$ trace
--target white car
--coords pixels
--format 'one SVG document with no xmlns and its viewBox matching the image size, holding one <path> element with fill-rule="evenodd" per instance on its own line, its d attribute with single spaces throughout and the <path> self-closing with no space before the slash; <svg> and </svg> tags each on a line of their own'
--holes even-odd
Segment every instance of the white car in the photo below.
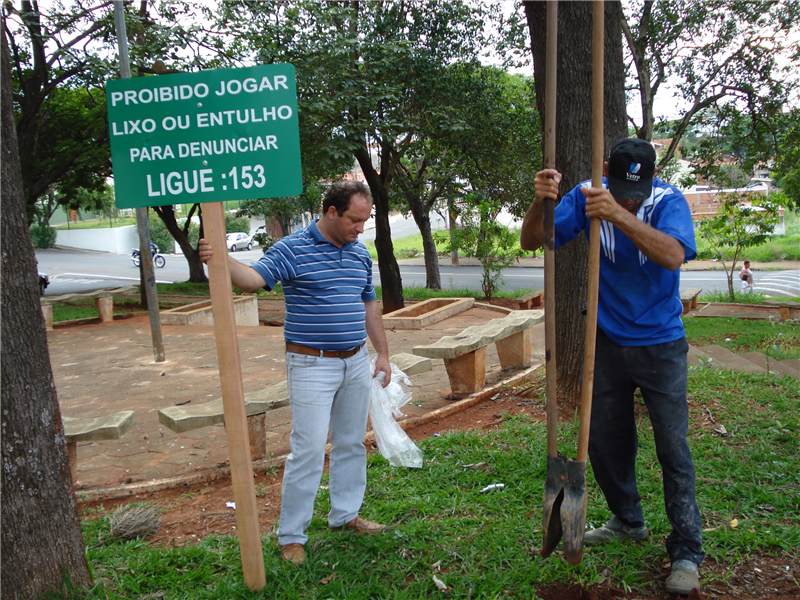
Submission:
<svg viewBox="0 0 800 600">
<path fill-rule="evenodd" d="M 244 249 L 251 250 L 253 243 L 251 237 L 245 233 L 242 232 L 228 233 L 226 238 L 227 242 L 227 247 L 233 252 Z"/>
</svg>

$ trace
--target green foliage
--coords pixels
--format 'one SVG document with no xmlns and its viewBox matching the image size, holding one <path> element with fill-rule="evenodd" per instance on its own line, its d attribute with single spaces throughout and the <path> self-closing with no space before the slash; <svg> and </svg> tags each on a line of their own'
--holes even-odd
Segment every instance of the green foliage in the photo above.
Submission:
<svg viewBox="0 0 800 600">
<path fill-rule="evenodd" d="M 50 215 L 41 215 L 36 200 L 54 186 L 69 197 L 78 188 L 90 190 L 102 189 L 110 172 L 110 154 L 104 85 L 107 79 L 119 76 L 112 4 L 96 3 L 92 6 L 71 2 L 5 2 L 3 6 L 3 21 L 10 48 L 14 104 L 21 166 L 29 220 L 45 224 Z M 130 45 L 131 64 L 151 66 L 156 58 L 187 62 L 200 58 L 196 52 L 182 52 L 195 36 L 181 26 L 182 20 L 176 18 L 175 3 L 148 3 L 140 7 L 124 4 L 129 38 L 136 41 Z M 194 13 L 197 8 L 183 5 L 188 12 Z"/>
<path fill-rule="evenodd" d="M 465 209 L 461 214 L 463 226 L 453 232 L 437 231 L 434 235 L 436 242 L 444 246 L 447 253 L 455 249 L 467 256 L 478 258 L 483 268 L 483 275 L 481 287 L 486 298 L 491 298 L 503 283 L 502 270 L 511 266 L 523 253 L 519 246 L 519 236 L 497 221 L 496 216 L 499 211 L 492 210 L 491 203 L 483 202 L 477 205 L 477 210 Z"/>
<path fill-rule="evenodd" d="M 764 244 L 768 239 L 779 219 L 776 205 L 757 195 L 750 195 L 751 204 L 746 205 L 735 195 L 721 194 L 722 202 L 715 216 L 701 220 L 697 232 L 708 242 L 715 257 L 722 262 L 728 276 L 728 285 L 731 301 L 734 300 L 733 279 L 738 260 L 743 250 Z M 723 252 L 727 248 L 732 254 L 730 269 L 726 265 Z"/>
<path fill-rule="evenodd" d="M 639 137 L 651 139 L 650 127 L 656 120 L 653 110 L 659 97 L 674 92 L 687 107 L 681 116 L 659 131 L 659 137 L 681 141 L 682 136 L 694 129 L 717 138 L 704 147 L 708 152 L 704 165 L 713 166 L 733 161 L 748 174 L 756 163 L 767 163 L 776 156 L 776 120 L 796 96 L 796 36 L 800 5 L 790 0 L 774 2 L 728 2 L 724 0 L 710 0 L 706 2 L 657 2 L 643 12 L 639 4 L 625 4 L 626 22 L 623 30 L 631 56 L 629 77 L 649 84 L 647 90 L 640 90 L 643 119 L 636 132 Z M 663 155 L 665 161 L 672 157 Z"/>
<path fill-rule="evenodd" d="M 273 245 L 274 245 L 275 241 L 267 230 L 266 226 L 259 226 L 251 238 L 258 244 L 264 253 Z"/>
<path fill-rule="evenodd" d="M 54 246 L 56 241 L 57 233 L 56 229 L 48 226 L 33 225 L 30 229 L 30 233 L 33 244 L 35 248 L 50 248 Z"/>
<path fill-rule="evenodd" d="M 741 256 L 753 262 L 769 262 L 785 260 L 800 260 L 800 213 L 785 209 L 784 218 L 786 234 L 782 235 L 773 235 L 765 244 L 747 249 L 746 256 Z M 698 259 L 705 260 L 715 258 L 711 244 L 701 236 L 697 236 Z M 721 249 L 721 255 L 727 262 L 734 258 L 732 248 L 725 247 Z"/>
<path fill-rule="evenodd" d="M 263 217 L 266 222 L 277 221 L 281 228 L 283 235 L 288 235 L 292 230 L 293 224 L 304 214 L 315 216 L 320 212 L 322 200 L 322 186 L 317 183 L 306 183 L 301 196 L 289 197 L 250 199 L 240 201 L 237 216 Z"/>
<path fill-rule="evenodd" d="M 174 252 L 175 242 L 174 238 L 167 228 L 163 221 L 159 218 L 150 218 L 148 221 L 150 238 L 151 242 L 156 244 L 161 252 L 170 254 Z"/>
<path fill-rule="evenodd" d="M 785 114 L 787 125 L 780 135 L 778 151 L 775 155 L 775 170 L 773 174 L 777 184 L 781 187 L 788 200 L 787 206 L 800 210 L 800 109 L 795 108 Z"/>
<path fill-rule="evenodd" d="M 250 228 L 250 218 L 239 216 L 235 214 L 225 212 L 225 223 L 226 233 L 230 233 L 241 232 L 249 234 Z M 193 246 L 196 247 L 196 242 L 193 242 Z"/>
</svg>

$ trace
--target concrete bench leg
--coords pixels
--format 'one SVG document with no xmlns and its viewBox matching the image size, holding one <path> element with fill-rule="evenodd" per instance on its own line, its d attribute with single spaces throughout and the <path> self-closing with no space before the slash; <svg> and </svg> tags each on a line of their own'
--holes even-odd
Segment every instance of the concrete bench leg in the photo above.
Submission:
<svg viewBox="0 0 800 600">
<path fill-rule="evenodd" d="M 113 297 L 109 296 L 95 298 L 96 306 L 100 322 L 108 322 L 113 321 Z"/>
<path fill-rule="evenodd" d="M 452 359 L 445 358 L 444 361 L 450 382 L 451 389 L 454 394 L 470 394 L 482 389 L 485 382 L 486 364 L 486 346 Z"/>
<path fill-rule="evenodd" d="M 67 447 L 68 459 L 72 480 L 73 486 L 77 481 L 77 442 L 67 442 Z"/>
<path fill-rule="evenodd" d="M 251 456 L 253 460 L 263 459 L 266 455 L 266 413 L 262 413 L 253 415 L 247 417 L 248 433 L 250 444 Z"/>
<path fill-rule="evenodd" d="M 532 329 L 528 328 L 496 342 L 496 348 L 499 356 L 501 367 L 504 369 L 529 367 L 532 363 Z"/>
<path fill-rule="evenodd" d="M 44 318 L 47 331 L 53 331 L 53 309 L 51 304 L 41 304 L 42 313 Z"/>
</svg>

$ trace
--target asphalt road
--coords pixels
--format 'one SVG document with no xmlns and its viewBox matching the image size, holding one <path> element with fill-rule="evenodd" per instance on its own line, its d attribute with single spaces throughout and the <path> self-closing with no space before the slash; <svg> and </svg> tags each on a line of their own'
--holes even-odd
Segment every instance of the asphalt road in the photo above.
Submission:
<svg viewBox="0 0 800 600">
<path fill-rule="evenodd" d="M 44 295 L 48 296 L 92 291 L 97 289 L 139 284 L 139 273 L 128 255 L 55 248 L 35 251 L 40 271 L 49 275 L 51 282 Z M 754 291 L 776 297 L 800 297 L 800 270 L 760 272 L 756 274 Z M 462 289 L 481 290 L 482 271 L 479 266 L 460 266 L 440 265 L 440 272 L 443 289 Z M 539 289 L 543 287 L 543 269 L 536 267 L 514 267 L 504 270 L 501 290 Z M 692 287 L 701 287 L 706 291 L 727 289 L 727 281 L 723 271 L 687 271 L 681 273 L 681 289 Z M 165 255 L 166 263 L 164 268 L 155 270 L 156 282 L 165 283 L 187 281 L 189 273 L 185 258 L 181 255 Z M 400 264 L 400 270 L 404 287 L 416 286 L 424 288 L 426 279 L 424 265 Z M 248 264 L 258 259 L 261 254 L 259 249 L 233 253 L 234 258 Z M 381 285 L 377 264 L 373 273 L 376 285 Z"/>
</svg>

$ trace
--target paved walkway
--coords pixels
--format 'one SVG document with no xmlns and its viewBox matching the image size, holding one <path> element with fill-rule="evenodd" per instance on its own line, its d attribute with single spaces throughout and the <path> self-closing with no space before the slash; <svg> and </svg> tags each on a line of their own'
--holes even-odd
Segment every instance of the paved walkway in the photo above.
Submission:
<svg viewBox="0 0 800 600">
<path fill-rule="evenodd" d="M 81 418 L 104 415 L 122 410 L 134 410 L 137 415 L 137 424 L 119 440 L 78 443 L 78 493 L 193 475 L 225 465 L 228 457 L 224 427 L 220 425 L 177 434 L 159 423 L 157 409 L 178 404 L 199 404 L 221 397 L 213 326 L 162 326 L 162 334 L 167 363 L 154 364 L 150 329 L 147 314 L 108 323 L 59 327 L 48 333 L 49 350 L 60 405 L 64 416 Z M 238 327 L 244 393 L 267 387 L 286 379 L 282 327 Z M 387 330 L 390 353 L 411 352 L 413 346 L 433 342 L 445 335 L 456 335 L 466 327 L 506 316 L 493 307 L 479 306 L 421 330 Z M 442 359 L 434 359 L 432 372 L 411 376 L 413 403 L 403 410 L 410 416 L 421 415 L 453 403 L 447 397 L 451 390 Z M 287 407 L 269 412 L 266 435 L 268 453 L 275 458 L 289 452 L 290 411 Z M 512 374 L 501 372 L 494 345 L 487 348 L 487 385 L 500 382 Z M 540 323 L 534 333 L 534 360 L 543 362 L 543 327 Z M 275 308 L 282 312 L 282 302 Z"/>
<path fill-rule="evenodd" d="M 167 363 L 154 364 L 150 329 L 147 314 L 101 324 L 58 326 L 48 334 L 49 352 L 60 405 L 64 416 L 83 418 L 106 415 L 121 410 L 135 410 L 138 423 L 119 440 L 78 443 L 77 490 L 96 497 L 125 486 L 167 485 L 169 480 L 203 476 L 225 466 L 228 458 L 224 426 L 220 425 L 177 434 L 158 422 L 158 409 L 179 404 L 199 404 L 221 397 L 213 326 L 162 326 L 162 333 Z M 282 327 L 238 327 L 244 393 L 267 387 L 286 379 Z M 386 330 L 391 354 L 411 351 L 415 345 L 431 343 L 446 335 L 456 335 L 467 327 L 505 316 L 503 309 L 477 304 L 469 310 L 421 330 Z M 452 404 L 449 383 L 442 359 L 434 359 L 432 371 L 411 376 L 413 401 L 403 409 L 409 417 L 423 415 Z M 267 455 L 277 459 L 289 453 L 290 409 L 286 407 L 267 413 Z M 711 304 L 699 306 L 696 316 L 741 316 L 745 318 L 769 318 L 769 314 L 761 306 L 750 315 L 743 306 Z M 501 371 L 496 350 L 493 344 L 487 348 L 487 386 L 497 385 L 515 374 Z M 535 365 L 544 362 L 544 324 L 533 328 L 533 354 Z M 282 315 L 283 301 L 267 301 L 268 311 Z"/>
</svg>

